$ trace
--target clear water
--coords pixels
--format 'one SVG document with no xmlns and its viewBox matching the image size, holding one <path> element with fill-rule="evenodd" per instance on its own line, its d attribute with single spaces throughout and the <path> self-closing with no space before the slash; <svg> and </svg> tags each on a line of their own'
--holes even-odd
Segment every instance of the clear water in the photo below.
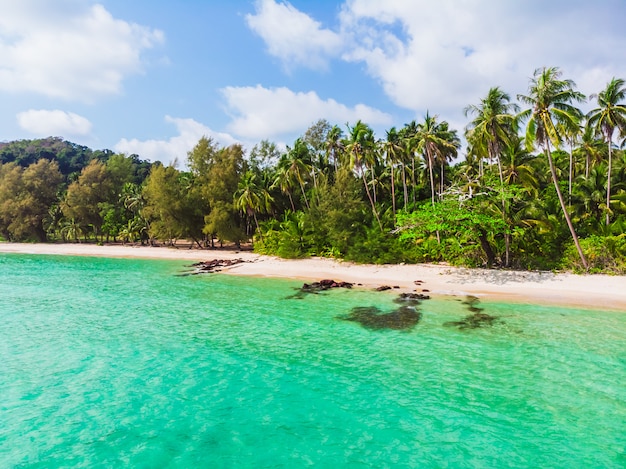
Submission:
<svg viewBox="0 0 626 469">
<path fill-rule="evenodd" d="M 368 330 L 355 323 L 336 319 L 355 306 L 377 306 L 384 311 L 395 309 L 393 294 L 342 290 L 290 300 L 298 281 L 241 278 L 221 275 L 179 277 L 181 262 L 21 255 L 0 255 L 0 468 L 90 467 L 245 468 L 320 467 L 377 468 L 626 467 L 626 313 L 484 303 L 486 313 L 500 316 L 502 321 L 489 328 L 464 330 L 442 324 L 461 319 L 469 313 L 457 299 L 424 301 L 421 322 L 410 332 Z"/>
</svg>

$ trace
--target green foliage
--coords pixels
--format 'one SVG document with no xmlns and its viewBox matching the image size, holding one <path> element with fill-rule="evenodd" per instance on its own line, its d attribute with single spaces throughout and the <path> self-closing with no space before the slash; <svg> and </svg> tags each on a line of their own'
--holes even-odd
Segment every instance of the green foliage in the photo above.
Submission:
<svg viewBox="0 0 626 469">
<path fill-rule="evenodd" d="M 622 234 L 618 236 L 593 236 L 581 240 L 581 246 L 589 265 L 588 272 L 593 273 L 616 274 L 622 275 L 626 274 L 626 234 Z M 566 249 L 561 260 L 560 266 L 562 269 L 571 270 L 578 273 L 585 273 L 586 269 L 581 262 L 576 249 L 572 242 Z"/>
<path fill-rule="evenodd" d="M 198 190 L 194 185 L 192 176 L 187 173 L 181 173 L 175 168 L 170 166 L 166 167 L 157 165 L 152 170 L 147 180 L 143 193 L 145 200 L 144 216 L 149 223 L 149 230 L 150 236 L 170 242 L 175 239 L 182 238 L 192 239 L 198 242 L 202 237 L 203 218 L 205 204 L 203 204 Z"/>
<path fill-rule="evenodd" d="M 483 251 L 483 264 L 492 265 L 495 261 L 495 254 L 493 250 L 493 238 L 499 235 L 504 235 L 508 229 L 507 225 L 499 215 L 492 215 L 485 209 L 480 200 L 474 199 L 467 200 L 462 203 L 449 199 L 433 204 L 424 204 L 412 212 L 400 212 L 397 217 L 397 225 L 401 240 L 411 240 L 418 246 L 423 245 L 420 254 L 426 260 L 441 260 L 453 263 L 464 263 L 475 264 L 477 247 Z M 437 239 L 437 246 L 433 246 L 433 238 Z M 442 237 L 446 241 L 441 245 Z M 472 252 L 472 256 L 467 255 Z"/>
<path fill-rule="evenodd" d="M 44 221 L 51 207 L 57 199 L 57 192 L 62 180 L 57 163 L 42 159 L 24 169 L 15 163 L 0 165 L 0 232 L 6 239 L 18 241 L 30 240 L 47 241 L 47 233 L 44 227 Z"/>
</svg>

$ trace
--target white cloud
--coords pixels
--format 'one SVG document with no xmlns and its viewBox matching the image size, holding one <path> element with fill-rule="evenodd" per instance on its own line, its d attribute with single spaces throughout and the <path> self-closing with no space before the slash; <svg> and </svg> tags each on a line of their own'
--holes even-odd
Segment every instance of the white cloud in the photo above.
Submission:
<svg viewBox="0 0 626 469">
<path fill-rule="evenodd" d="M 210 137 L 221 146 L 227 146 L 238 142 L 233 137 L 225 133 L 216 132 L 204 125 L 190 118 L 174 118 L 166 115 L 165 122 L 175 125 L 179 135 L 165 139 L 153 139 L 141 141 L 137 139 L 129 139 L 123 138 L 113 147 L 116 152 L 128 154 L 138 154 L 141 158 L 153 161 L 160 161 L 166 164 L 176 161 L 184 164 L 187 158 L 187 154 L 198 142 L 203 136 Z"/>
<path fill-rule="evenodd" d="M 227 102 L 228 110 L 234 117 L 228 127 L 229 131 L 236 135 L 249 140 L 271 138 L 288 134 L 302 133 L 315 121 L 319 119 L 326 119 L 330 122 L 353 122 L 360 119 L 371 125 L 385 125 L 391 123 L 391 116 L 383 112 L 365 105 L 359 104 L 351 108 L 332 99 L 323 100 L 314 92 L 296 92 L 284 87 L 269 89 L 258 85 L 254 87 L 225 87 L 222 92 Z"/>
<path fill-rule="evenodd" d="M 125 76 L 142 72 L 142 52 L 164 41 L 163 32 L 114 18 L 101 4 L 87 6 L 86 1 L 72 0 L 60 0 L 56 2 L 33 0 L 3 1 L 0 20 L 0 90 L 8 92 L 30 92 L 52 97 L 92 102 L 100 95 L 119 93 Z"/>
<path fill-rule="evenodd" d="M 65 137 L 86 136 L 90 134 L 92 127 L 91 122 L 84 117 L 71 112 L 56 110 L 34 110 L 30 110 L 18 113 L 17 120 L 20 127 L 24 130 L 42 137 L 47 136 L 61 136 Z"/>
<path fill-rule="evenodd" d="M 395 105 L 423 114 L 427 108 L 447 119 L 459 117 L 463 108 L 484 96 L 491 86 L 500 86 L 513 97 L 527 91 L 528 79 L 537 67 L 556 66 L 562 69 L 564 78 L 570 78 L 577 82 L 581 91 L 588 94 L 603 89 L 612 76 L 626 76 L 626 37 L 623 33 L 623 19 L 626 15 L 626 4 L 615 0 L 599 0 L 595 2 L 580 0 L 528 0 L 524 2 L 495 2 L 491 0 L 385 0 L 347 0 L 338 16 L 339 26 L 336 32 L 321 29 L 319 23 L 290 5 L 279 4 L 272 0 L 264 0 L 255 19 L 264 26 L 263 36 L 271 53 L 289 65 L 307 65 L 307 57 L 320 58 L 328 57 L 338 50 L 343 60 L 356 63 L 364 63 L 368 74 L 379 83 Z M 317 38 L 322 31 L 336 42 L 338 36 L 343 47 L 330 48 Z M 287 18 L 297 19 L 296 24 L 310 25 L 282 31 Z M 277 12 L 280 8 L 286 14 L 281 17 Z"/>
<path fill-rule="evenodd" d="M 320 23 L 295 8 L 288 2 L 278 3 L 273 0 L 256 0 L 256 15 L 245 15 L 248 26 L 264 40 L 270 54 L 281 59 L 286 66 L 299 65 L 314 69 L 325 69 L 327 65 L 327 57 L 339 55 L 342 47 L 342 39 L 340 35 L 327 29 L 322 28 Z"/>
</svg>

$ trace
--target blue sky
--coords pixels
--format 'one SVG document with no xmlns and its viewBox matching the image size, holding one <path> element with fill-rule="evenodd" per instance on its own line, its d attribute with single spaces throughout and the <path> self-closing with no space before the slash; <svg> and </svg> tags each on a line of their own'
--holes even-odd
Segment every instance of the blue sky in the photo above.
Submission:
<svg viewBox="0 0 626 469">
<path fill-rule="evenodd" d="M 248 149 L 264 138 L 287 146 L 320 117 L 343 127 L 360 119 L 370 124 L 382 139 L 385 129 L 423 118 L 427 110 L 446 120 L 461 133 L 466 123 L 463 108 L 480 100 L 491 86 L 500 86 L 513 97 L 527 91 L 528 80 L 536 67 L 557 66 L 587 94 L 599 92 L 613 76 L 626 78 L 626 35 L 623 31 L 626 3 L 622 0 L 535 0 L 500 2 L 489 0 L 347 0 L 285 1 L 275 0 L 182 0 L 176 3 L 168 0 L 0 0 L 0 141 L 57 136 L 94 148 L 136 154 L 151 160 L 184 161 L 187 152 L 205 134 L 223 145 L 240 142 Z"/>
</svg>

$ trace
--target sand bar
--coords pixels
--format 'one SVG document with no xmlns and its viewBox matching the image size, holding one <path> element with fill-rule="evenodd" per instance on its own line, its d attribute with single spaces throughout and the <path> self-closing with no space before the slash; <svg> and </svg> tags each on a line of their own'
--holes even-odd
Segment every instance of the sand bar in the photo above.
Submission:
<svg viewBox="0 0 626 469">
<path fill-rule="evenodd" d="M 456 296 L 475 295 L 487 300 L 505 300 L 523 303 L 556 304 L 626 312 L 626 276 L 557 274 L 550 272 L 530 272 L 458 268 L 442 265 L 423 264 L 411 265 L 362 265 L 322 258 L 313 258 L 301 260 L 288 260 L 267 256 L 263 256 L 247 251 L 217 250 L 137 246 L 78 244 L 26 244 L 0 242 L 0 253 L 11 253 L 143 258 L 200 261 L 242 258 L 245 262 L 226 269 L 224 273 L 240 275 L 290 278 L 305 281 L 313 281 L 328 278 L 360 284 L 365 288 L 374 288 L 384 285 L 400 287 L 400 291 L 427 291 L 432 295 L 452 295 Z"/>
</svg>

